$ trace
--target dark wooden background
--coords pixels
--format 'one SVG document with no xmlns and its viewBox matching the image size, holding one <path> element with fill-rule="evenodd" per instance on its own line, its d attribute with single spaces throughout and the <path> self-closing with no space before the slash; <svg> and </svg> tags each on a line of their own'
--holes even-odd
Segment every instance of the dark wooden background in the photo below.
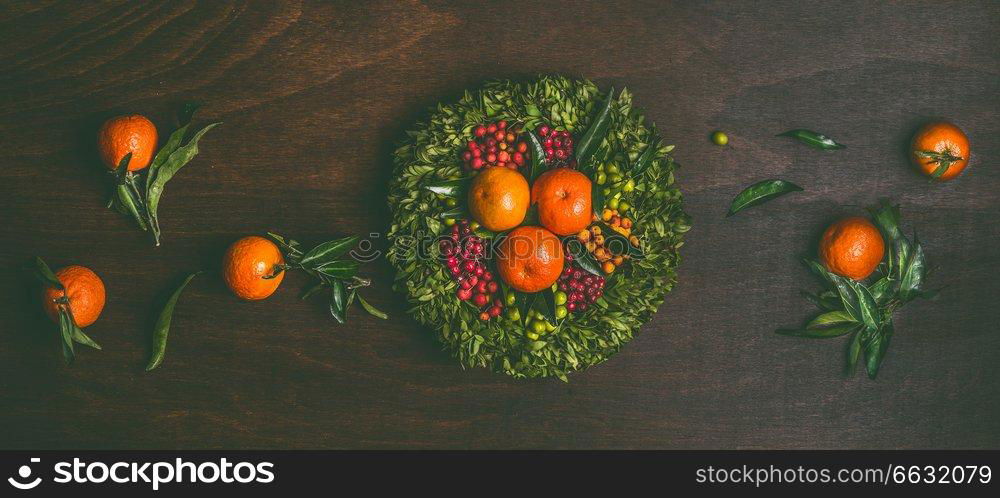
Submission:
<svg viewBox="0 0 1000 498">
<path fill-rule="evenodd" d="M 998 332 L 1000 144 L 1000 5 L 994 2 L 723 2 L 715 3 L 521 2 L 187 2 L 27 2 L 0 3 L 0 269 L 0 448 L 975 448 L 1000 446 L 1000 336 Z M 384 259 L 367 269 L 377 284 L 370 299 L 393 315 L 386 323 L 355 312 L 349 327 L 336 327 L 320 303 L 299 301 L 306 278 L 293 275 L 265 302 L 240 302 L 212 275 L 196 278 L 179 303 L 164 365 L 144 374 L 151 322 L 163 295 L 191 270 L 216 267 L 224 247 L 240 236 L 274 230 L 310 243 L 345 234 L 383 232 L 389 220 L 385 197 L 392 145 L 427 107 L 492 78 L 524 78 L 541 72 L 563 73 L 629 89 L 672 144 L 683 167 L 678 176 L 694 225 L 684 249 L 678 285 L 654 319 L 622 353 L 565 384 L 556 380 L 518 381 L 482 370 L 462 371 L 406 313 L 404 299 L 390 290 L 392 271 Z M 826 224 L 887 196 L 902 204 L 905 229 L 917 228 L 937 271 L 931 284 L 948 288 L 937 301 L 912 304 L 897 316 L 897 333 L 878 381 L 841 376 L 844 342 L 780 338 L 773 329 L 801 324 L 813 310 L 797 293 L 816 285 L 796 257 L 808 251 Z M 151 116 L 166 136 L 177 104 L 189 98 L 207 102 L 199 119 L 225 121 L 203 140 L 201 154 L 169 184 L 161 209 L 165 245 L 157 249 L 126 219 L 104 208 L 106 178 L 96 165 L 94 135 L 103 118 L 133 111 Z M 62 365 L 53 326 L 45 321 L 17 269 L 36 254 L 55 266 L 77 263 L 93 268 L 107 283 L 108 306 L 90 332 L 105 349 L 83 351 L 72 367 Z M 975 155 L 964 176 L 946 185 L 930 184 L 910 169 L 903 149 L 915 128 L 932 117 L 951 118 L 969 134 Z M 807 189 L 726 220 L 728 201 L 744 186 L 770 176 L 791 180 Z M 799 126 L 822 131 L 850 147 L 826 154 L 773 135 Z M 707 135 L 718 127 L 730 135 L 729 147 L 711 146 Z"/>
</svg>

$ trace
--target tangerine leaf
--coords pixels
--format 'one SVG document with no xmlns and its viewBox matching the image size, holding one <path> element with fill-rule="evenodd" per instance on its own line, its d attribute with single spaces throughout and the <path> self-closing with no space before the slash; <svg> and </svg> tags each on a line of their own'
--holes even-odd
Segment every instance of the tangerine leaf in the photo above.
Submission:
<svg viewBox="0 0 1000 498">
<path fill-rule="evenodd" d="M 200 273 L 200 271 L 188 275 L 169 297 L 159 315 L 153 329 L 152 353 L 145 369 L 148 372 L 158 367 L 162 362 L 165 356 L 167 341 L 173 313 L 181 293 L 191 280 Z"/>
<path fill-rule="evenodd" d="M 756 183 L 745 189 L 736 196 L 733 200 L 730 208 L 726 216 L 729 217 L 744 209 L 755 206 L 791 192 L 804 190 L 793 183 L 784 180 L 776 179 L 771 179 Z"/>
</svg>

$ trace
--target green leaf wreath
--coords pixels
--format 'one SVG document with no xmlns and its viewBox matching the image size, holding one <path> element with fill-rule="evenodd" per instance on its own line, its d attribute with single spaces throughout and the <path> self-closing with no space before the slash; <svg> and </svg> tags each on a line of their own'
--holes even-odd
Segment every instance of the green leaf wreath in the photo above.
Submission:
<svg viewBox="0 0 1000 498">
<path fill-rule="evenodd" d="M 394 169 L 388 200 L 392 215 L 388 260 L 397 268 L 396 289 L 406 293 L 415 320 L 435 330 L 441 342 L 464 367 L 484 367 L 520 378 L 556 376 L 566 382 L 567 374 L 601 362 L 620 349 L 655 312 L 675 283 L 683 234 L 690 229 L 690 219 L 683 211 L 681 194 L 673 179 L 677 165 L 669 154 L 674 147 L 663 144 L 655 128 L 647 125 L 627 90 L 603 93 L 590 81 L 546 76 L 530 82 L 496 81 L 465 95 L 455 104 L 433 107 L 429 121 L 418 123 L 394 153 Z M 454 297 L 457 283 L 447 274 L 434 239 L 445 231 L 445 219 L 465 216 L 464 199 L 458 195 L 463 175 L 460 147 L 472 138 L 474 128 L 487 121 L 503 119 L 518 124 L 523 131 L 532 132 L 543 124 L 572 133 L 577 139 L 578 169 L 594 178 L 599 166 L 614 166 L 623 173 L 622 183 L 629 182 L 630 188 L 595 188 L 594 209 L 604 208 L 606 191 L 611 190 L 617 200 L 632 207 L 636 235 L 642 242 L 643 254 L 608 276 L 603 297 L 584 312 L 570 314 L 554 324 L 554 329 L 537 341 L 529 338 L 524 324 L 505 315 L 481 322 L 476 308 Z M 535 161 L 521 170 L 529 179 L 538 175 L 538 143 L 532 138 Z M 476 232 L 487 239 L 493 234 Z"/>
</svg>

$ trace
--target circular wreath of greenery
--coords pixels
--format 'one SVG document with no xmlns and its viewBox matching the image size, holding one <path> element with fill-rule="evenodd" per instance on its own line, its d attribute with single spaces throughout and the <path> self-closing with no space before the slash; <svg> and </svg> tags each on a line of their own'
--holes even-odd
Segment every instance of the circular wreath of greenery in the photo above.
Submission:
<svg viewBox="0 0 1000 498">
<path fill-rule="evenodd" d="M 653 315 L 675 283 L 683 234 L 690 228 L 690 219 L 682 210 L 682 196 L 674 181 L 675 163 L 670 155 L 673 146 L 663 144 L 654 126 L 647 126 L 627 91 L 602 93 L 593 82 L 545 75 L 531 82 L 497 81 L 486 83 L 479 91 L 467 91 L 457 103 L 432 107 L 429 121 L 418 123 L 394 153 L 394 172 L 387 201 L 392 212 L 388 258 L 397 270 L 395 289 L 407 293 L 411 313 L 418 322 L 434 329 L 443 344 L 464 367 L 485 367 L 520 378 L 556 376 L 566 382 L 567 374 L 601 362 L 620 349 Z M 445 219 L 456 216 L 439 189 L 427 188 L 464 177 L 460 152 L 479 124 L 503 119 L 517 124 L 526 132 L 545 124 L 579 137 L 596 128 L 591 164 L 614 165 L 636 184 L 627 192 L 619 192 L 619 200 L 627 202 L 644 253 L 607 277 L 603 297 L 584 312 L 570 313 L 552 332 L 536 340 L 528 339 L 523 320 L 512 321 L 507 314 L 481 322 L 478 309 L 456 298 L 456 285 L 440 258 L 434 238 L 445 232 Z M 603 195 L 598 191 L 593 203 L 604 206 Z"/>
</svg>

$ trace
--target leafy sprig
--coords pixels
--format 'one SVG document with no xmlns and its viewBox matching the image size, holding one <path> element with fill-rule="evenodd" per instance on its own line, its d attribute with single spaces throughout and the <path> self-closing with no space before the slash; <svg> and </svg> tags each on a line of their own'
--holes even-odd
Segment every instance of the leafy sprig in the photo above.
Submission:
<svg viewBox="0 0 1000 498">
<path fill-rule="evenodd" d="M 303 294 L 302 299 L 307 299 L 324 290 L 329 291 L 329 312 L 338 323 L 343 324 L 347 319 L 347 311 L 356 300 L 365 311 L 378 318 L 387 319 L 388 315 L 371 304 L 358 293 L 358 289 L 371 286 L 371 280 L 357 276 L 361 264 L 355 258 L 345 258 L 360 239 L 358 236 L 350 236 L 322 243 L 305 251 L 297 241 L 269 232 L 268 236 L 277 242 L 284 252 L 286 263 L 275 268 L 275 273 L 266 278 L 273 278 L 283 271 L 295 269 L 305 271 L 318 281 Z"/>
<path fill-rule="evenodd" d="M 950 166 L 957 162 L 963 161 L 962 157 L 953 155 L 948 151 L 939 152 L 923 150 L 918 150 L 913 153 L 918 157 L 924 159 L 929 159 L 928 164 L 938 164 L 931 174 L 931 177 L 935 179 L 939 178 L 946 173 Z"/>
<path fill-rule="evenodd" d="M 131 153 L 126 154 L 115 170 L 111 172 L 116 187 L 108 205 L 125 215 L 132 217 L 142 231 L 150 231 L 155 245 L 160 246 L 161 232 L 158 216 L 158 208 L 166 183 L 183 167 L 198 154 L 198 142 L 208 131 L 221 123 L 212 123 L 199 130 L 185 142 L 185 138 L 192 118 L 199 105 L 193 102 L 184 105 L 179 115 L 182 126 L 172 133 L 166 142 L 155 155 L 148 168 L 136 173 L 130 172 L 127 167 L 132 155 Z"/>
<path fill-rule="evenodd" d="M 880 368 L 894 333 L 893 314 L 905 304 L 917 298 L 933 298 L 938 290 L 926 290 L 924 286 L 928 269 L 922 245 L 915 233 L 912 241 L 903 234 L 899 227 L 900 218 L 898 205 L 894 206 L 883 200 L 878 207 L 870 209 L 870 213 L 888 245 L 884 261 L 879 265 L 872 284 L 868 285 L 832 273 L 816 260 L 804 259 L 806 266 L 824 282 L 826 289 L 817 294 L 804 295 L 823 311 L 801 329 L 779 329 L 777 334 L 818 339 L 849 336 L 847 356 L 847 373 L 853 373 L 863 353 L 868 376 L 874 380 Z"/>
<path fill-rule="evenodd" d="M 101 346 L 92 339 L 77 326 L 71 310 L 69 298 L 65 293 L 61 296 L 53 300 L 56 307 L 60 332 L 60 341 L 64 358 L 67 364 L 71 364 L 75 359 L 75 343 L 82 344 L 100 350 Z M 35 257 L 34 273 L 44 287 L 65 291 L 65 288 L 50 268 L 40 257 Z"/>
</svg>

